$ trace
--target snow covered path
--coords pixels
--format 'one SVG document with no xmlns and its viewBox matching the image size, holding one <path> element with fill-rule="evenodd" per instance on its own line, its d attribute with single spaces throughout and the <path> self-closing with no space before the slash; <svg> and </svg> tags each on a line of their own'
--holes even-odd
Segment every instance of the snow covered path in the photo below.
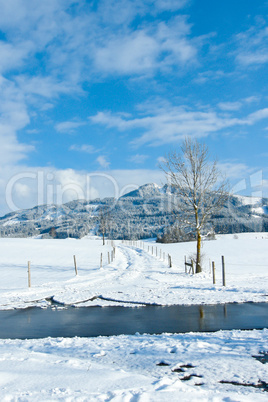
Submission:
<svg viewBox="0 0 268 402">
<path fill-rule="evenodd" d="M 157 291 L 167 293 L 167 285 L 164 278 L 167 274 L 167 263 L 161 261 L 144 251 L 135 247 L 131 247 L 119 244 L 116 248 L 116 259 L 109 265 L 91 275 L 91 279 L 83 284 L 84 292 L 80 287 L 80 300 L 86 300 L 91 297 L 100 295 L 108 301 L 99 298 L 82 305 L 115 305 L 146 304 L 162 304 L 161 296 L 157 295 Z M 63 294 L 56 293 L 53 299 L 67 304 L 77 303 L 77 294 L 76 283 L 72 283 L 68 288 L 68 296 L 65 289 Z"/>
<path fill-rule="evenodd" d="M 186 243 L 158 245 L 162 250 L 162 256 L 152 256 L 151 249 L 156 247 L 155 243 L 146 242 L 143 249 L 116 242 L 116 255 L 112 263 L 108 264 L 107 254 L 112 252 L 111 245 L 102 246 L 101 241 L 88 239 L 76 240 L 0 239 L 0 274 L 1 278 L 0 291 L 0 309 L 35 305 L 46 306 L 50 303 L 44 299 L 52 297 L 62 304 L 97 305 L 130 305 L 134 303 L 170 305 L 175 304 L 209 304 L 252 301 L 257 302 L 264 302 L 268 300 L 268 265 L 266 265 L 268 254 L 267 239 L 263 239 L 263 234 L 246 234 L 235 240 L 229 236 L 219 236 L 218 240 L 204 243 L 203 250 L 208 257 L 216 261 L 217 284 L 213 285 L 208 262 L 204 263 L 204 272 L 197 275 L 184 274 L 184 255 L 190 255 L 195 248 L 195 243 Z M 226 255 L 226 287 L 221 286 L 221 267 L 219 261 L 222 254 Z M 27 289 L 27 259 L 32 261 L 32 287 Z M 168 267 L 167 258 L 163 261 L 163 252 L 172 254 L 173 268 Z M 78 276 L 74 275 L 73 254 L 77 256 Z M 103 253 L 103 267 L 100 269 L 100 257 Z"/>
</svg>

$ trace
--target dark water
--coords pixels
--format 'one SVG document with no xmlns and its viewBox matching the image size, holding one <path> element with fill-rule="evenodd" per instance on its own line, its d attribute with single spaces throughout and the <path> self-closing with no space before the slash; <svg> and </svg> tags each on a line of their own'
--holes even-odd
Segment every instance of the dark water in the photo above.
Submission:
<svg viewBox="0 0 268 402">
<path fill-rule="evenodd" d="M 115 307 L 89 307 L 58 309 L 50 309 L 30 308 L 22 310 L 16 310 L 0 311 L 0 338 L 18 338 L 23 339 L 27 338 L 60 337 L 72 337 L 77 336 L 82 337 L 109 336 L 113 335 L 142 333 L 157 334 L 165 332 L 173 333 L 182 332 L 191 332 L 216 331 L 222 329 L 257 329 L 268 328 L 268 303 L 241 303 L 243 304 L 176 306 L 150 306 L 133 308 Z"/>
</svg>

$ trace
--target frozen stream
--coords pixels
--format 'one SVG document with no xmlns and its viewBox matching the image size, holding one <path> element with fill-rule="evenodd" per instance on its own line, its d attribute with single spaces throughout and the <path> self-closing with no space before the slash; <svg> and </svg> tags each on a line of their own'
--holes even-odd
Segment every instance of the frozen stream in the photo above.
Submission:
<svg viewBox="0 0 268 402">
<path fill-rule="evenodd" d="M 233 304 L 218 305 L 162 306 L 151 306 L 130 308 L 120 307 L 87 307 L 59 309 L 50 308 L 46 309 L 32 308 L 0 311 L 0 338 L 27 339 L 50 337 L 84 337 L 107 336 L 125 334 L 146 333 L 150 334 L 171 333 L 204 332 L 237 329 L 257 329 L 268 328 L 268 303 L 231 303 Z"/>
</svg>

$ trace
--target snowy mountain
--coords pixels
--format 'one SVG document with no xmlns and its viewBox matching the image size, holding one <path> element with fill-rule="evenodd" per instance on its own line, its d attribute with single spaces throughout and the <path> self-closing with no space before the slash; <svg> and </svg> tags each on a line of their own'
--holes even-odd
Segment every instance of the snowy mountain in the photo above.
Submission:
<svg viewBox="0 0 268 402">
<path fill-rule="evenodd" d="M 124 198 L 128 197 L 149 198 L 154 197 L 158 197 L 162 195 L 163 193 L 162 188 L 156 184 L 155 183 L 151 183 L 139 187 L 138 189 L 130 192 L 123 196 Z"/>
<path fill-rule="evenodd" d="M 99 217 L 100 211 L 108 211 L 107 236 L 114 238 L 142 238 L 155 237 L 165 232 L 171 232 L 179 227 L 174 212 L 174 191 L 166 185 L 162 187 L 152 183 L 142 186 L 118 199 L 108 198 L 93 201 L 77 200 L 61 205 L 47 205 L 37 206 L 31 209 L 17 211 L 8 214 L 0 218 L 0 237 L 24 237 L 35 236 L 64 238 L 69 237 L 81 238 L 89 233 L 93 235 L 99 234 L 99 227 L 100 221 Z M 255 231 L 268 231 L 268 199 L 237 196 L 230 196 L 223 209 L 209 221 L 206 230 L 208 231 L 212 229 L 217 233 L 225 233 Z"/>
</svg>

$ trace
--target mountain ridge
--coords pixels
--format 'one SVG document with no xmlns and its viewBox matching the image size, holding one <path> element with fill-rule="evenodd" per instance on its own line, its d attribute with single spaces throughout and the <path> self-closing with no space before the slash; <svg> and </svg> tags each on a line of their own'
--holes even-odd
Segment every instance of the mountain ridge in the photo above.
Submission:
<svg viewBox="0 0 268 402">
<path fill-rule="evenodd" d="M 90 200 L 74 200 L 61 205 L 51 204 L 46 204 L 8 213 L 0 218 L 0 237 L 29 237 L 34 236 L 49 237 L 53 228 L 53 234 L 60 238 L 72 237 L 80 238 L 90 233 L 94 235 L 99 235 L 100 211 L 104 210 L 109 211 L 109 229 L 107 229 L 107 236 L 115 238 L 142 238 L 159 236 L 177 225 L 173 209 L 174 203 L 174 190 L 167 185 L 161 186 L 154 183 L 148 183 L 124 195 L 118 199 L 109 198 Z M 217 232 L 230 233 L 237 231 L 268 231 L 268 199 L 235 195 L 230 195 L 227 203 L 219 213 L 211 218 L 206 230 L 212 229 Z"/>
</svg>

